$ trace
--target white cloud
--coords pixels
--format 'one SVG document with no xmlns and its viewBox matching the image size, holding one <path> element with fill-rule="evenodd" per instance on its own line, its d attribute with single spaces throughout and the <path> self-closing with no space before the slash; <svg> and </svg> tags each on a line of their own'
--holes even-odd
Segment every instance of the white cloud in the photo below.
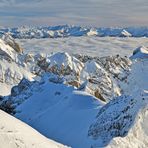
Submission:
<svg viewBox="0 0 148 148">
<path fill-rule="evenodd" d="M 36 25 L 44 25 L 42 24 L 48 25 L 52 24 L 53 25 L 66 23 L 65 24 L 73 23 L 74 24 L 81 25 L 106 26 L 135 26 L 139 25 L 143 26 L 148 24 L 148 18 L 147 20 L 148 12 L 148 0 L 92 0 L 0 0 L 0 20 L 3 19 L 0 23 L 0 25 L 5 25 L 4 21 L 5 22 L 10 25 L 22 25 L 22 23 Z M 14 21 L 10 21 L 7 17 L 13 17 Z M 23 22 L 19 22 L 20 18 Z"/>
</svg>

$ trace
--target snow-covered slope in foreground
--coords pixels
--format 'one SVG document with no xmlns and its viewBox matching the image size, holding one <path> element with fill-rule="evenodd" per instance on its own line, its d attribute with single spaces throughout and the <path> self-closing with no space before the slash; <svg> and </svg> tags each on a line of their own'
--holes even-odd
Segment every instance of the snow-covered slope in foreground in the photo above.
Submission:
<svg viewBox="0 0 148 148">
<path fill-rule="evenodd" d="M 35 130 L 33 129 L 29 126 L 15 118 L 11 116 L 0 110 L 0 144 L 0 148 L 65 148 L 67 147 L 60 144 L 46 138 L 40 134 Z"/>
<path fill-rule="evenodd" d="M 26 122 L 30 125 L 35 128 L 48 137 L 65 144 L 73 147 L 74 148 L 81 148 L 83 147 L 88 148 L 109 147 L 113 148 L 114 147 L 126 148 L 137 147 L 147 148 L 148 144 L 146 139 L 148 139 L 147 127 L 148 117 L 147 119 L 148 109 L 148 94 L 147 90 L 148 85 L 147 80 L 147 74 L 148 70 L 147 59 L 141 59 L 137 61 L 133 61 L 131 71 L 127 79 L 127 84 L 121 84 L 124 94 L 110 101 L 109 103 L 105 104 L 90 95 L 85 92 L 76 90 L 72 87 L 65 86 L 64 84 L 54 84 L 50 82 L 46 81 L 41 87 L 38 92 L 34 92 L 31 97 L 30 97 L 15 109 L 19 112 L 15 116 Z M 26 94 L 24 93 L 20 96 L 20 100 Z M 138 65 L 142 64 L 142 66 Z"/>
<path fill-rule="evenodd" d="M 17 108 L 18 113 L 15 116 L 28 123 L 28 124 L 36 129 L 44 135 L 59 142 L 73 147 L 74 148 L 89 148 L 90 146 L 90 142 L 87 136 L 88 129 L 91 123 L 94 119 L 97 113 L 99 108 L 104 104 L 100 102 L 100 101 L 85 92 L 77 91 L 72 87 L 68 87 L 62 84 L 55 84 L 47 82 L 41 86 L 41 89 L 37 92 L 36 92 L 21 105 Z"/>
</svg>

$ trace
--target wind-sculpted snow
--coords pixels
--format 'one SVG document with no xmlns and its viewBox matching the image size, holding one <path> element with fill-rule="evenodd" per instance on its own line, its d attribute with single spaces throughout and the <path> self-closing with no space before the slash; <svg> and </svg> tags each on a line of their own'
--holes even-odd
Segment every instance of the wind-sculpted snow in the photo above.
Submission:
<svg viewBox="0 0 148 148">
<path fill-rule="evenodd" d="M 102 37 L 106 36 L 117 37 L 148 37 L 148 29 L 147 27 L 143 27 L 135 28 L 137 27 L 121 28 L 100 28 L 82 27 L 77 26 L 63 25 L 65 26 L 60 26 L 42 27 L 28 27 L 12 28 L 8 28 L 0 29 L 0 35 L 2 35 L 9 32 L 14 38 L 24 39 L 31 38 L 56 38 L 61 37 L 78 36 L 98 36 Z"/>
<path fill-rule="evenodd" d="M 0 126 L 0 147 L 3 148 L 69 148 L 65 146 L 56 142 L 46 138 L 35 130 L 29 126 L 15 118 L 11 116 L 0 110 L 0 119 L 1 117 Z"/>
</svg>

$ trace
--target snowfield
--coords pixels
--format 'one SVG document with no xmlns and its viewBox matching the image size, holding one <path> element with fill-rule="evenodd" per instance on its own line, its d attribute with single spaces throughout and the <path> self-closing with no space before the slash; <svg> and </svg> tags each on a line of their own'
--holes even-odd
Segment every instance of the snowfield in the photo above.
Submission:
<svg viewBox="0 0 148 148">
<path fill-rule="evenodd" d="M 0 120 L 1 118 L 0 125 L 0 147 L 3 148 L 40 148 L 65 148 L 67 147 L 60 144 L 48 139 L 29 126 L 15 118 L 11 116 L 0 110 Z"/>
<path fill-rule="evenodd" d="M 43 92 L 39 93 L 38 92 L 33 95 L 28 101 L 25 101 L 22 105 L 17 108 L 18 113 L 15 116 L 33 127 L 38 130 L 44 135 L 59 142 L 60 141 L 61 143 L 69 145 L 75 148 L 79 148 L 84 147 L 86 148 L 91 146 L 91 144 L 87 136 L 88 128 L 90 124 L 91 124 L 97 113 L 99 108 L 104 104 L 98 101 L 93 97 L 84 92 L 75 91 L 73 88 L 68 88 L 62 85 L 58 85 L 52 84 L 49 83 L 42 86 Z"/>
<path fill-rule="evenodd" d="M 49 38 L 41 39 L 41 33 L 46 34 L 45 29 L 30 30 L 22 28 L 26 30 L 12 30 L 0 39 L 0 110 L 0 116 L 2 120 L 0 122 L 0 147 L 13 148 L 19 147 L 22 148 L 26 147 L 61 148 L 67 145 L 73 148 L 96 148 L 100 147 L 115 148 L 148 148 L 148 134 L 147 130 L 148 116 L 148 41 L 146 37 L 146 28 L 140 33 L 144 35 L 140 38 L 134 38 L 133 33 L 126 30 L 110 30 L 109 36 L 112 36 L 112 32 L 116 37 L 100 37 L 97 30 L 93 29 L 88 30 L 83 28 L 66 28 L 66 26 L 58 31 L 54 28 L 48 32 Z M 12 37 L 21 38 L 32 34 L 34 38 L 39 37 L 39 39 L 24 39 L 15 39 Z M 68 35 L 63 37 L 68 38 L 59 38 L 59 35 Z M 50 140 L 52 139 L 62 144 L 59 144 Z M 7 115 L 4 111 L 14 116 Z M 82 37 L 73 37 L 78 35 Z M 19 119 L 26 123 L 17 120 Z"/>
</svg>

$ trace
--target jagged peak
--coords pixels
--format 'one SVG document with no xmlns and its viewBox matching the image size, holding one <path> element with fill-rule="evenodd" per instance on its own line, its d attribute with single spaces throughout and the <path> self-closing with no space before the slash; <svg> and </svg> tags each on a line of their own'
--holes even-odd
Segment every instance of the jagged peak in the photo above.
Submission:
<svg viewBox="0 0 148 148">
<path fill-rule="evenodd" d="M 22 53 L 23 51 L 23 50 L 20 46 L 11 35 L 10 33 L 5 33 L 2 37 L 2 38 L 5 42 L 7 44 L 11 47 L 18 53 Z"/>
<path fill-rule="evenodd" d="M 0 54 L 3 58 L 7 57 L 6 58 L 10 60 L 10 59 L 14 61 L 16 61 L 17 54 L 13 48 L 7 44 L 6 44 L 4 40 L 0 39 Z"/>
<path fill-rule="evenodd" d="M 69 55 L 67 52 L 59 52 L 57 53 L 56 53 L 52 55 L 48 58 L 49 66 L 50 69 L 55 66 L 57 66 L 55 67 L 59 69 L 57 70 L 61 69 L 59 70 L 63 70 L 69 68 L 70 71 L 73 71 L 77 73 L 80 73 L 80 71 L 84 65 L 83 63 L 74 57 Z"/>
<path fill-rule="evenodd" d="M 96 74 L 98 72 L 105 72 L 104 68 L 99 65 L 95 60 L 90 60 L 92 61 L 87 61 L 85 64 L 84 71 L 88 71 L 86 72 Z"/>
</svg>

